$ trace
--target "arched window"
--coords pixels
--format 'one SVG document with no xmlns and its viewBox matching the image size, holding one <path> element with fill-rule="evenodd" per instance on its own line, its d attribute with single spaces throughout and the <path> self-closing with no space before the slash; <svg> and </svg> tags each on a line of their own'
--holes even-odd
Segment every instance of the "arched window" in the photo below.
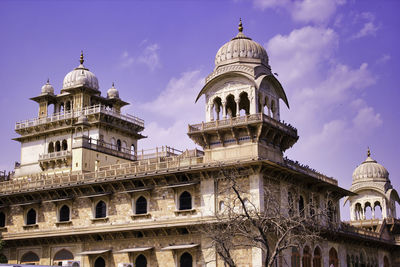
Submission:
<svg viewBox="0 0 400 267">
<path fill-rule="evenodd" d="M 230 95 L 227 96 L 226 101 L 226 112 L 227 116 L 233 118 L 231 117 L 236 117 L 236 104 L 234 96 L 230 94 Z"/>
<path fill-rule="evenodd" d="M 305 246 L 303 250 L 303 256 L 302 261 L 303 267 L 311 267 L 311 252 L 309 247 L 307 246 Z"/>
<path fill-rule="evenodd" d="M 276 112 L 277 110 L 276 105 L 274 100 L 271 100 L 271 107 L 272 117 L 275 119 L 277 119 L 277 112 Z"/>
<path fill-rule="evenodd" d="M 332 267 L 338 267 L 338 257 L 336 249 L 332 247 L 329 252 L 329 266 Z M 358 258 L 357 261 L 358 263 Z"/>
<path fill-rule="evenodd" d="M 74 260 L 74 258 L 73 254 L 69 251 L 65 249 L 62 249 L 56 253 L 53 259 L 53 265 L 57 265 L 56 264 L 60 265 L 60 262 L 62 265 L 62 261 L 69 260 Z"/>
<path fill-rule="evenodd" d="M 116 149 L 116 142 L 114 137 L 113 136 L 110 140 L 111 145 L 111 149 Z"/>
<path fill-rule="evenodd" d="M 6 217 L 4 212 L 0 212 L 0 227 L 5 227 L 6 221 Z"/>
<path fill-rule="evenodd" d="M 95 260 L 94 267 L 104 267 L 106 266 L 105 261 L 102 257 L 99 257 Z"/>
<path fill-rule="evenodd" d="M 179 200 L 179 210 L 188 210 L 192 209 L 192 198 L 190 193 L 186 191 L 185 191 L 180 195 Z"/>
<path fill-rule="evenodd" d="M 50 142 L 48 146 L 48 153 L 53 153 L 54 151 L 54 143 L 52 142 Z"/>
<path fill-rule="evenodd" d="M 72 102 L 68 101 L 67 100 L 65 110 L 68 111 L 72 110 L 71 109 L 71 103 Z"/>
<path fill-rule="evenodd" d="M 122 151 L 126 153 L 127 151 L 127 145 L 126 141 L 123 141 L 122 144 Z"/>
<path fill-rule="evenodd" d="M 222 102 L 220 97 L 216 97 L 213 102 L 214 108 L 214 118 L 215 120 L 219 120 L 221 118 L 221 114 L 222 108 L 221 110 L 222 104 Z"/>
<path fill-rule="evenodd" d="M 314 249 L 313 266 L 314 267 L 319 267 L 323 266 L 321 264 L 321 251 L 319 247 L 318 246 Z"/>
<path fill-rule="evenodd" d="M 220 201 L 219 204 L 219 211 L 223 212 L 224 210 L 225 212 L 225 205 L 224 201 Z"/>
<path fill-rule="evenodd" d="M 270 106 L 269 101 L 269 100 L 268 96 L 265 96 L 264 103 L 264 108 L 263 106 L 264 111 L 264 115 L 265 114 L 269 116 L 271 115 L 270 113 L 269 104 Z"/>
<path fill-rule="evenodd" d="M 292 194 L 289 190 L 288 195 L 288 212 L 290 216 L 293 216 L 294 214 L 293 197 Z"/>
<path fill-rule="evenodd" d="M 117 141 L 117 150 L 120 151 L 121 151 L 121 145 L 122 147 L 121 142 L 121 141 L 119 138 Z"/>
<path fill-rule="evenodd" d="M 245 92 L 242 92 L 239 96 L 239 111 L 244 110 L 244 114 L 240 113 L 240 116 L 245 115 L 249 115 L 250 113 L 250 102 L 248 96 L 249 95 Z"/>
<path fill-rule="evenodd" d="M 55 146 L 55 151 L 57 152 L 61 150 L 61 146 L 60 141 L 56 141 Z"/>
<path fill-rule="evenodd" d="M 131 155 L 135 155 L 135 146 L 133 143 L 131 146 Z"/>
<path fill-rule="evenodd" d="M 390 264 L 388 259 L 387 256 L 384 256 L 384 267 L 390 267 Z"/>
<path fill-rule="evenodd" d="M 105 218 L 107 215 L 107 211 L 106 213 L 107 209 L 106 204 L 104 201 L 99 201 L 96 206 L 95 209 L 95 218 Z"/>
<path fill-rule="evenodd" d="M 146 214 L 147 212 L 147 201 L 145 197 L 141 196 L 136 200 L 136 204 L 135 209 L 136 214 Z"/>
<path fill-rule="evenodd" d="M 355 215 L 355 219 L 358 220 L 362 220 L 362 208 L 360 203 L 356 203 L 355 206 L 355 211 L 354 209 Z"/>
<path fill-rule="evenodd" d="M 377 219 L 381 219 L 382 217 L 382 209 L 379 201 L 376 201 L 374 204 L 374 218 Z"/>
<path fill-rule="evenodd" d="M 291 267 L 300 267 L 300 256 L 299 252 L 297 248 L 292 248 L 291 261 Z"/>
<path fill-rule="evenodd" d="M 62 150 L 67 150 L 68 148 L 67 140 L 64 139 L 62 142 Z"/>
<path fill-rule="evenodd" d="M 187 252 L 186 252 L 182 254 L 180 258 L 180 267 L 192 267 L 193 265 L 193 260 L 192 255 Z"/>
<path fill-rule="evenodd" d="M 64 205 L 60 208 L 59 213 L 59 221 L 62 222 L 70 221 L 70 208 L 66 205 Z"/>
<path fill-rule="evenodd" d="M 304 210 L 304 199 L 301 195 L 299 198 L 299 201 L 298 205 L 300 216 L 304 217 L 303 216 L 305 215 Z"/>
<path fill-rule="evenodd" d="M 27 225 L 31 225 L 36 224 L 37 216 L 35 209 L 31 208 L 27 213 L 26 218 L 26 223 Z"/>
<path fill-rule="evenodd" d="M 147 261 L 146 257 L 142 254 L 141 254 L 136 258 L 135 263 L 135 267 L 146 267 L 147 265 Z"/>
<path fill-rule="evenodd" d="M 368 202 L 366 202 L 365 205 L 365 219 L 369 220 L 372 219 L 372 208 L 370 203 Z"/>
<path fill-rule="evenodd" d="M 21 264 L 26 264 L 35 265 L 39 264 L 40 259 L 39 259 L 38 255 L 33 252 L 30 251 L 30 252 L 25 253 L 22 257 L 20 261 Z"/>
</svg>

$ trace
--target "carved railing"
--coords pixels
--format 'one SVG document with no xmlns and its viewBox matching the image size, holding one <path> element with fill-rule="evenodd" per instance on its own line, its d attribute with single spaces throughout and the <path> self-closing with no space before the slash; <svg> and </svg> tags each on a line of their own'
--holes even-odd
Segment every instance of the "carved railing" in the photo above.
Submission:
<svg viewBox="0 0 400 267">
<path fill-rule="evenodd" d="M 291 160 L 287 158 L 284 158 L 284 165 L 282 166 L 288 167 L 294 170 L 301 172 L 318 179 L 334 185 L 338 185 L 338 183 L 336 179 L 327 176 L 313 169 L 306 165 L 300 164 L 299 162 Z"/>
<path fill-rule="evenodd" d="M 118 112 L 103 105 L 95 105 L 93 106 L 87 107 L 81 110 L 74 110 L 66 111 L 58 113 L 55 113 L 49 116 L 42 118 L 36 118 L 28 120 L 20 121 L 15 124 L 15 130 L 36 126 L 61 120 L 68 119 L 77 118 L 83 114 L 84 115 L 98 114 L 99 113 L 105 114 L 127 121 L 137 125 L 144 128 L 144 120 L 129 114 L 124 115 Z"/>
<path fill-rule="evenodd" d="M 253 114 L 237 117 L 233 117 L 226 119 L 207 122 L 203 122 L 199 124 L 188 125 L 188 132 L 191 133 L 199 132 L 210 129 L 222 127 L 227 126 L 233 126 L 244 125 L 248 123 L 267 122 L 276 128 L 292 134 L 297 134 L 297 129 L 290 125 L 279 121 L 272 118 L 262 113 L 256 113 L 258 114 Z"/>
<path fill-rule="evenodd" d="M 50 153 L 44 154 L 40 154 L 39 157 L 39 161 L 55 159 L 59 158 L 70 157 L 72 156 L 71 151 L 67 151 L 65 150 L 66 151 L 61 151 Z"/>
</svg>

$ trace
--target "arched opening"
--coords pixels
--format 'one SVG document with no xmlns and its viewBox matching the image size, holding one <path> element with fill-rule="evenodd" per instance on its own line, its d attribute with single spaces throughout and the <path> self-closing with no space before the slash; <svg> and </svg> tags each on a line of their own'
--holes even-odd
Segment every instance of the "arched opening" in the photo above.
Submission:
<svg viewBox="0 0 400 267">
<path fill-rule="evenodd" d="M 307 246 L 305 246 L 303 250 L 302 266 L 305 267 L 311 267 L 311 252 L 309 247 Z"/>
<path fill-rule="evenodd" d="M 188 210 L 192 209 L 192 198 L 190 193 L 186 191 L 185 191 L 180 195 L 179 200 L 179 210 Z"/>
<path fill-rule="evenodd" d="M 305 213 L 304 212 L 304 198 L 301 196 L 300 195 L 298 204 L 299 212 L 300 216 L 304 217 Z"/>
<path fill-rule="evenodd" d="M 271 100 L 271 109 L 272 117 L 275 119 L 277 119 L 277 109 L 276 104 L 274 100 Z"/>
<path fill-rule="evenodd" d="M 99 257 L 95 260 L 94 267 L 104 267 L 106 266 L 105 261 L 102 257 Z"/>
<path fill-rule="evenodd" d="M 70 221 L 70 209 L 67 205 L 63 205 L 60 209 L 59 214 L 59 221 L 62 222 Z"/>
<path fill-rule="evenodd" d="M 247 92 L 242 92 L 239 96 L 239 110 L 240 116 L 249 115 L 250 113 L 250 103 Z"/>
<path fill-rule="evenodd" d="M 27 213 L 26 218 L 26 224 L 28 225 L 32 225 L 36 224 L 36 222 L 37 218 L 35 209 L 31 208 Z"/>
<path fill-rule="evenodd" d="M 7 264 L 8 263 L 8 259 L 7 258 L 4 254 L 0 253 L 0 264 Z"/>
<path fill-rule="evenodd" d="M 68 148 L 67 140 L 64 139 L 62 142 L 62 150 L 67 150 Z"/>
<path fill-rule="evenodd" d="M 55 105 L 53 104 L 49 104 L 47 108 L 47 114 L 45 115 L 51 115 L 57 112 L 55 109 Z M 46 114 L 42 114 L 40 115 L 44 115 Z"/>
<path fill-rule="evenodd" d="M 73 254 L 69 251 L 65 249 L 62 249 L 56 253 L 53 259 L 53 265 L 62 265 L 62 261 L 70 260 L 74 260 L 74 258 Z"/>
<path fill-rule="evenodd" d="M 369 220 L 372 219 L 372 208 L 370 203 L 368 202 L 366 202 L 365 205 L 365 219 Z"/>
<path fill-rule="evenodd" d="M 271 115 L 269 105 L 270 107 L 268 95 L 267 97 L 266 95 L 264 105 L 263 110 L 264 108 L 264 114 L 268 115 L 269 116 Z"/>
<path fill-rule="evenodd" d="M 376 201 L 374 204 L 374 218 L 377 219 L 382 219 L 382 209 L 381 205 L 379 201 Z"/>
<path fill-rule="evenodd" d="M 236 104 L 234 96 L 230 94 L 230 95 L 227 96 L 226 101 L 226 111 L 227 117 L 233 118 L 231 117 L 236 117 Z"/>
<path fill-rule="evenodd" d="M 224 201 L 220 201 L 219 204 L 219 211 L 223 212 L 225 209 L 225 205 Z"/>
<path fill-rule="evenodd" d="M 50 142 L 48 146 L 48 153 L 53 153 L 54 151 L 54 143 L 52 142 Z"/>
<path fill-rule="evenodd" d="M 319 247 L 318 246 L 314 249 L 313 266 L 314 267 L 320 267 L 322 266 L 321 261 L 321 251 Z"/>
<path fill-rule="evenodd" d="M 110 140 L 111 145 L 111 149 L 116 149 L 116 141 L 114 137 L 113 136 Z"/>
<path fill-rule="evenodd" d="M 222 107 L 222 102 L 220 97 L 216 97 L 213 102 L 213 106 L 214 106 L 213 110 L 214 114 L 214 119 L 219 120 L 222 116 L 221 117 Z"/>
<path fill-rule="evenodd" d="M 21 264 L 38 265 L 40 260 L 37 254 L 31 251 L 26 253 L 25 253 L 22 257 L 20 261 Z"/>
<path fill-rule="evenodd" d="M 338 255 L 336 249 L 332 247 L 329 252 L 329 266 L 332 267 L 338 267 Z"/>
<path fill-rule="evenodd" d="M 365 256 L 364 258 L 363 253 L 360 253 L 360 265 L 361 267 L 365 267 L 366 266 L 365 263 Z"/>
<path fill-rule="evenodd" d="M 145 197 L 141 196 L 136 200 L 136 204 L 135 208 L 136 214 L 146 214 L 147 212 L 147 201 Z"/>
<path fill-rule="evenodd" d="M 362 207 L 360 203 L 356 203 L 355 206 L 355 211 L 354 209 L 355 215 L 355 219 L 358 220 L 362 220 Z"/>
<path fill-rule="evenodd" d="M 59 107 L 59 113 L 63 113 L 64 111 L 64 103 L 61 103 Z"/>
<path fill-rule="evenodd" d="M 6 223 L 6 217 L 4 212 L 0 212 L 0 227 L 5 227 Z"/>
<path fill-rule="evenodd" d="M 387 256 L 384 256 L 384 267 L 390 267 L 390 264 L 388 259 Z"/>
<path fill-rule="evenodd" d="M 136 258 L 135 263 L 135 267 L 146 267 L 147 265 L 147 261 L 146 257 L 142 254 L 141 254 Z"/>
<path fill-rule="evenodd" d="M 107 209 L 106 204 L 103 200 L 99 201 L 96 205 L 95 210 L 95 218 L 105 218 L 107 216 L 106 207 Z"/>
<path fill-rule="evenodd" d="M 71 103 L 72 102 L 68 101 L 66 103 L 65 109 L 66 111 L 70 111 L 71 109 Z"/>
<path fill-rule="evenodd" d="M 333 204 L 332 200 L 329 200 L 327 204 L 327 209 L 328 207 L 327 214 L 329 222 L 335 222 L 336 220 L 336 213 L 335 208 Z"/>
<path fill-rule="evenodd" d="M 293 216 L 294 214 L 294 209 L 293 196 L 291 192 L 289 190 L 288 195 L 288 212 L 290 216 Z"/>
<path fill-rule="evenodd" d="M 291 259 L 291 267 L 300 267 L 300 254 L 297 248 L 293 247 L 295 248 L 292 248 Z"/>
<path fill-rule="evenodd" d="M 61 146 L 60 141 L 56 141 L 55 146 L 55 151 L 58 152 L 61 150 Z"/>
<path fill-rule="evenodd" d="M 122 144 L 122 150 L 125 154 L 127 151 L 127 145 L 126 141 L 123 141 Z"/>
<path fill-rule="evenodd" d="M 120 151 L 121 151 L 121 145 L 122 147 L 121 142 L 121 141 L 119 138 L 117 141 L 117 150 Z"/>
<path fill-rule="evenodd" d="M 186 252 L 182 254 L 180 258 L 180 267 L 192 267 L 193 263 L 192 255 L 187 252 Z"/>
</svg>

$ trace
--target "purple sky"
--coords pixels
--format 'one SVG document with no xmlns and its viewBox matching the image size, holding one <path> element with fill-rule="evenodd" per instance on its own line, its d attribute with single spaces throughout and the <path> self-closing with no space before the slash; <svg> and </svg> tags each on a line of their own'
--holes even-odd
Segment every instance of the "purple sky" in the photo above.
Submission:
<svg viewBox="0 0 400 267">
<path fill-rule="evenodd" d="M 219 47 L 236 35 L 238 19 L 242 17 L 245 34 L 263 45 L 267 50 L 273 72 L 277 72 L 287 94 L 291 109 L 281 105 L 281 118 L 295 126 L 300 136 L 298 143 L 285 154 L 337 179 L 341 187 L 350 188 L 353 169 L 366 158 L 367 146 L 371 147 L 372 157 L 388 169 L 392 183 L 400 191 L 399 136 L 399 111 L 398 107 L 400 76 L 400 53 L 398 47 L 400 36 L 400 18 L 397 13 L 400 8 L 400 1 L 308 0 L 154 1 L 4 1 L 0 3 L 0 76 L 3 96 L 0 101 L 2 132 L 0 145 L 5 153 L 0 153 L 0 169 L 10 170 L 20 156 L 18 143 L 10 139 L 17 136 L 13 130 L 15 121 L 33 118 L 37 115 L 37 104 L 28 98 L 40 94 L 40 88 L 48 78 L 58 94 L 61 88 L 63 77 L 78 64 L 80 50 L 85 52 L 85 64 L 98 78 L 103 96 L 114 80 L 121 97 L 132 104 L 125 111 L 146 120 L 148 139 L 139 143 L 139 148 L 150 148 L 161 145 L 170 145 L 180 149 L 193 148 L 194 144 L 186 136 L 187 124 L 204 121 L 204 98 L 194 105 L 194 100 L 204 83 L 204 77 L 214 69 L 214 57 Z M 342 218 L 348 218 L 347 209 L 342 209 Z"/>
</svg>

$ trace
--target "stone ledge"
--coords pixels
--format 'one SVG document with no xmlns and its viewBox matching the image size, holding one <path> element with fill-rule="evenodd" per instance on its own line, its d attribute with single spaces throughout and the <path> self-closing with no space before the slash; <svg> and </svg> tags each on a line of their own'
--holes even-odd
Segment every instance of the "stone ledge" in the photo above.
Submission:
<svg viewBox="0 0 400 267">
<path fill-rule="evenodd" d="M 131 217 L 132 219 L 147 218 L 151 218 L 151 213 L 146 213 L 144 214 L 132 214 Z"/>
<path fill-rule="evenodd" d="M 195 212 L 198 210 L 194 209 L 187 209 L 185 210 L 176 210 L 173 212 L 177 215 L 181 215 L 180 214 L 184 215 L 197 213 Z"/>
<path fill-rule="evenodd" d="M 72 225 L 72 221 L 61 221 L 54 223 L 57 225 L 55 226 L 66 225 Z"/>
<path fill-rule="evenodd" d="M 93 218 L 89 219 L 93 222 L 91 223 L 102 222 L 107 222 L 109 219 L 109 217 L 105 217 L 103 218 Z"/>
<path fill-rule="evenodd" d="M 0 227 L 0 232 L 8 232 L 8 230 L 6 226 L 2 227 Z"/>
<path fill-rule="evenodd" d="M 23 227 L 24 229 L 28 229 L 39 228 L 39 225 L 37 224 L 32 224 L 28 225 L 23 225 Z"/>
</svg>

